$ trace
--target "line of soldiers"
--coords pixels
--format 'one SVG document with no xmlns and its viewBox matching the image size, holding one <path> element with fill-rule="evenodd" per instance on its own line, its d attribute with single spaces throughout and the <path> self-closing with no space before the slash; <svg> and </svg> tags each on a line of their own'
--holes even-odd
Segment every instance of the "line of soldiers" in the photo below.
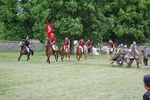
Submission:
<svg viewBox="0 0 150 100">
<path fill-rule="evenodd" d="M 139 50 L 137 46 L 135 41 L 134 40 L 133 45 L 132 43 L 128 49 L 126 45 L 121 44 L 116 48 L 112 40 L 109 41 L 109 46 L 110 50 L 109 51 L 113 53 L 110 53 L 112 62 L 111 64 L 114 64 L 115 61 L 118 65 L 123 65 L 123 62 L 126 62 L 127 63 L 127 67 L 131 67 L 132 64 L 135 59 L 136 61 L 137 66 L 139 69 L 139 65 L 142 61 L 140 60 L 142 59 L 140 55 L 142 52 L 143 54 L 143 62 L 145 66 L 148 66 L 148 60 L 150 56 L 150 52 L 149 48 L 145 47 L 143 49 Z M 83 53 L 84 51 L 84 50 L 86 44 L 88 48 L 88 52 L 91 52 L 92 50 L 92 42 L 93 41 L 89 40 L 86 42 L 82 39 L 81 39 L 78 44 L 82 51 Z M 19 45 L 21 46 L 21 50 L 23 50 L 25 48 L 28 54 L 29 53 L 33 51 L 34 50 L 31 50 L 29 46 L 30 44 L 29 37 L 26 37 L 28 38 L 22 40 Z M 57 46 L 56 45 L 57 40 L 56 39 L 54 36 L 54 34 L 50 34 L 52 35 L 48 38 L 46 42 L 50 43 L 54 51 L 58 50 Z M 70 40 L 66 37 L 62 42 L 62 46 L 67 53 L 67 48 L 70 48 Z"/>
<path fill-rule="evenodd" d="M 81 51 L 84 52 L 86 48 L 85 49 L 86 45 L 88 50 L 86 51 L 89 53 L 93 52 L 92 51 L 92 41 L 90 40 L 89 39 L 86 43 L 82 38 L 77 45 L 78 47 L 78 44 L 80 49 L 81 47 Z"/>
<path fill-rule="evenodd" d="M 50 34 L 52 35 L 48 37 L 45 42 L 45 45 L 48 43 L 51 45 L 53 50 L 56 51 L 58 50 L 58 46 L 56 46 L 57 41 L 55 37 L 54 38 L 54 34 Z M 84 51 L 84 46 L 86 45 L 88 47 L 88 51 L 91 52 L 92 52 L 92 41 L 90 40 L 89 39 L 86 43 L 82 38 L 79 42 L 79 46 L 81 49 L 83 53 Z M 22 40 L 22 43 L 21 41 L 19 45 L 21 46 L 21 50 L 24 48 L 26 48 L 27 52 L 29 53 L 31 49 L 30 49 L 29 45 L 30 45 L 29 37 L 27 37 L 27 38 Z M 68 51 L 67 52 L 68 49 L 67 48 L 71 49 L 70 48 L 70 40 L 66 37 L 63 41 L 62 39 L 62 44 L 61 42 L 63 49 L 64 47 L 64 51 L 65 49 L 67 53 Z"/>
<path fill-rule="evenodd" d="M 145 66 L 148 66 L 148 60 L 150 56 L 150 50 L 146 47 L 141 50 L 139 50 L 138 46 L 137 46 L 135 41 L 134 40 L 133 45 L 132 43 L 128 49 L 127 46 L 127 45 L 120 44 L 116 49 L 115 47 L 113 54 L 111 56 L 111 60 L 112 60 L 111 64 L 114 64 L 115 61 L 118 65 L 122 66 L 120 65 L 123 65 L 123 62 L 126 62 L 127 63 L 127 67 L 131 67 L 132 64 L 135 59 L 137 66 L 137 68 L 139 68 L 139 64 L 142 63 L 141 52 L 143 55 L 143 62 Z"/>
<path fill-rule="evenodd" d="M 78 44 L 82 51 L 83 53 L 84 51 L 84 46 L 86 45 L 88 47 L 88 51 L 91 52 L 92 52 L 92 42 L 93 41 L 89 40 L 86 42 L 82 39 L 81 39 Z M 55 37 L 54 38 L 54 34 L 51 34 L 51 36 L 47 38 L 48 43 L 50 43 L 51 44 L 54 51 L 58 50 L 55 48 L 57 47 L 56 44 L 57 41 Z M 63 41 L 62 39 L 62 44 L 61 42 L 63 49 L 64 47 L 64 51 L 65 49 L 67 53 L 67 48 L 71 49 L 70 48 L 70 40 L 66 37 Z M 46 46 L 46 43 L 45 44 Z"/>
</svg>

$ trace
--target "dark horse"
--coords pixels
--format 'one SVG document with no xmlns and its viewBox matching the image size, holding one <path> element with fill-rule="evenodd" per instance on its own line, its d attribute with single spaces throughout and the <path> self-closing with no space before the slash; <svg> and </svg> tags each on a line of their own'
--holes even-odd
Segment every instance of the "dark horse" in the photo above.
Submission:
<svg viewBox="0 0 150 100">
<path fill-rule="evenodd" d="M 78 61 L 79 61 L 83 54 L 85 56 L 85 60 L 87 58 L 86 55 L 87 51 L 87 47 L 84 47 L 84 51 L 82 52 L 81 48 L 78 44 L 76 52 L 76 57 Z"/>
<path fill-rule="evenodd" d="M 61 61 L 63 61 L 64 57 L 68 58 L 70 62 L 70 58 L 71 52 L 70 48 L 63 49 L 65 48 L 63 47 L 61 47 L 59 51 L 61 57 Z"/>
<path fill-rule="evenodd" d="M 29 52 L 27 52 L 27 50 L 25 46 L 21 45 L 20 56 L 18 57 L 18 61 L 20 61 L 20 60 L 23 55 L 27 55 L 27 57 L 26 61 L 30 60 L 30 55 L 33 55 L 34 54 L 33 50 L 29 49 Z"/>
<path fill-rule="evenodd" d="M 55 60 L 58 61 L 58 55 L 59 51 L 57 49 L 55 52 L 52 48 L 52 44 L 51 46 L 50 44 L 47 40 L 46 47 L 46 51 L 45 52 L 47 57 L 47 61 L 50 65 L 50 56 L 53 55 L 55 56 Z M 58 47 L 56 48 L 58 49 Z"/>
</svg>

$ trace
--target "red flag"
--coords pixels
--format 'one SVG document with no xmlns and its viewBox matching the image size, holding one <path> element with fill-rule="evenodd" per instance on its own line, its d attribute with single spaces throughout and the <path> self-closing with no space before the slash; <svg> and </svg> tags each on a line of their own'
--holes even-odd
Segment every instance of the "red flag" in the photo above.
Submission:
<svg viewBox="0 0 150 100">
<path fill-rule="evenodd" d="M 53 34 L 54 34 L 54 32 L 53 28 L 48 21 L 47 19 L 46 24 L 46 32 L 48 37 L 52 36 L 50 35 Z"/>
</svg>

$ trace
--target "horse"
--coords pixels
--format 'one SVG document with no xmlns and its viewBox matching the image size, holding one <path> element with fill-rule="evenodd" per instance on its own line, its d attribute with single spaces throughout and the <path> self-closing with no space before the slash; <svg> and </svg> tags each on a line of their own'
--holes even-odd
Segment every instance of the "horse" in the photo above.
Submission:
<svg viewBox="0 0 150 100">
<path fill-rule="evenodd" d="M 53 55 L 55 56 L 55 60 L 58 61 L 58 55 L 59 53 L 58 48 L 59 47 L 55 46 L 56 47 L 56 51 L 55 52 L 52 48 L 52 44 L 51 46 L 49 42 L 47 42 L 45 48 L 46 46 L 45 54 L 46 52 L 47 59 L 47 63 L 51 64 L 50 63 L 50 56 Z"/>
<path fill-rule="evenodd" d="M 59 51 L 59 53 L 61 57 L 61 61 L 63 61 L 64 57 L 68 58 L 70 62 L 70 58 L 71 52 L 70 48 L 63 49 L 65 48 L 63 47 L 61 47 Z"/>
<path fill-rule="evenodd" d="M 23 55 L 27 55 L 27 57 L 26 61 L 30 60 L 30 55 L 34 56 L 32 55 L 34 54 L 33 50 L 29 49 L 29 53 L 27 50 L 25 46 L 21 45 L 20 56 L 18 57 L 18 61 L 20 61 L 20 60 Z"/>
<path fill-rule="evenodd" d="M 78 44 L 77 46 L 76 53 L 76 57 L 78 61 L 79 61 L 83 54 L 85 57 L 85 61 L 87 58 L 86 54 L 88 53 L 88 49 L 85 44 L 84 49 L 83 53 L 81 49 L 81 48 Z"/>
</svg>

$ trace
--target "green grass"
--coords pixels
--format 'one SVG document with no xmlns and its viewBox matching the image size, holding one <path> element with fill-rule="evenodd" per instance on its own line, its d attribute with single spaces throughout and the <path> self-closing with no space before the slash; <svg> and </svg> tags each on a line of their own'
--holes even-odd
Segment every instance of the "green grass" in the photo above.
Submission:
<svg viewBox="0 0 150 100">
<path fill-rule="evenodd" d="M 46 64 L 46 55 L 42 52 L 35 52 L 35 56 L 31 56 L 31 61 L 26 62 L 26 56 L 22 57 L 20 62 L 16 61 L 19 54 L 18 52 L 0 52 L 0 100 L 142 100 L 143 93 L 146 91 L 143 86 L 143 75 L 149 73 L 150 69 L 145 69 L 142 64 L 140 69 L 136 69 L 135 61 L 132 68 L 126 68 L 126 66 L 121 67 L 111 67 L 109 57 L 105 55 L 97 56 L 89 56 L 87 60 L 82 59 L 78 62 L 75 58 L 75 55 L 71 56 L 71 61 L 67 61 L 61 62 L 62 61 L 55 62 L 54 57 L 51 58 L 51 64 Z"/>
</svg>

